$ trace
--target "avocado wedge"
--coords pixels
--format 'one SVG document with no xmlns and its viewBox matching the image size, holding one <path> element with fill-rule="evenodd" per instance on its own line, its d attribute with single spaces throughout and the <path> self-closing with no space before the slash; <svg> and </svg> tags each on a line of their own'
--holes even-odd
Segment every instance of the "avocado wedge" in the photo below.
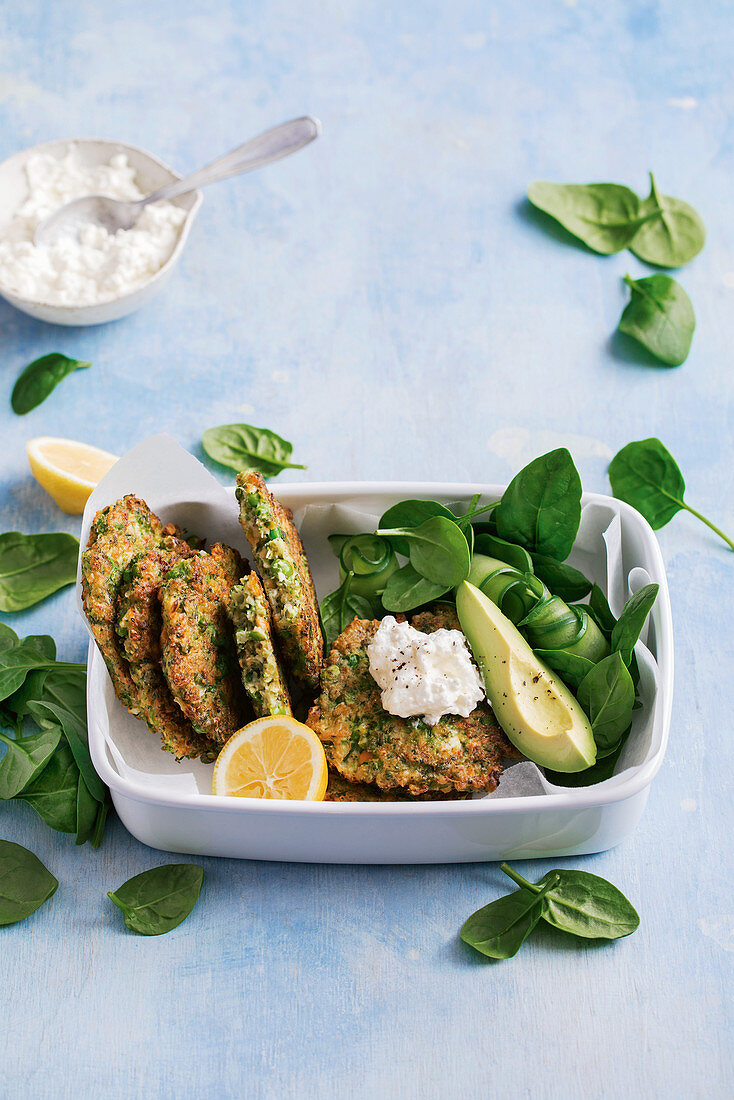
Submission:
<svg viewBox="0 0 734 1100">
<path fill-rule="evenodd" d="M 483 676 L 487 698 L 500 725 L 511 742 L 526 756 L 537 764 L 561 772 L 579 772 L 596 763 L 596 748 L 590 722 L 572 693 L 536 655 L 517 629 L 492 601 L 471 583 L 464 581 L 457 590 L 457 610 L 461 626 Z"/>
</svg>

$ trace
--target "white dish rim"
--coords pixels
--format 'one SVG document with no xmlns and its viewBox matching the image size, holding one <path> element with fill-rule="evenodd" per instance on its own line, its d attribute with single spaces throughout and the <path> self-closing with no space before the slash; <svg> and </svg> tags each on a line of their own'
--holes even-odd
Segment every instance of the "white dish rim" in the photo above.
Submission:
<svg viewBox="0 0 734 1100">
<path fill-rule="evenodd" d="M 657 641 L 662 701 L 661 736 L 658 750 L 628 778 L 601 792 L 596 787 L 568 788 L 568 793 L 552 791 L 540 795 L 408 803 L 354 802 L 348 803 L 238 799 L 206 794 L 151 794 L 139 788 L 133 780 L 121 776 L 111 765 L 104 742 L 90 723 L 89 749 L 96 771 L 110 790 L 136 802 L 179 809 L 197 809 L 220 813 L 274 813 L 287 816 L 306 814 L 403 816 L 464 816 L 478 814 L 513 814 L 550 810 L 593 809 L 634 798 L 649 786 L 662 765 L 668 743 L 672 711 L 674 667 L 672 612 L 664 561 L 654 531 L 639 512 L 624 502 L 605 494 L 583 492 L 581 504 L 594 503 L 610 506 L 640 528 L 655 567 L 650 578 L 660 586 L 656 603 L 661 627 Z M 503 486 L 479 483 L 354 481 L 350 482 L 283 483 L 281 495 L 288 498 L 287 506 L 311 503 L 314 495 L 329 494 L 333 500 L 388 493 L 451 499 L 469 498 L 476 493 L 491 497 L 503 491 Z M 103 661 L 91 637 L 88 649 L 88 673 L 94 663 Z M 92 678 L 88 674 L 88 703 Z"/>
<path fill-rule="evenodd" d="M 201 190 L 190 191 L 194 200 L 190 208 L 185 210 L 186 216 L 180 228 L 175 246 L 168 259 L 148 281 L 123 294 L 102 301 L 80 305 L 54 302 L 40 298 L 28 298 L 11 290 L 0 283 L 0 295 L 12 304 L 56 310 L 62 312 L 70 310 L 83 311 L 125 302 L 142 291 L 146 291 L 167 274 L 178 261 L 187 241 L 192 225 L 203 199 Z M 110 139 L 89 137 L 81 138 L 53 139 L 19 151 L 0 161 L 0 173 L 11 161 L 16 160 L 22 165 L 30 156 L 52 150 L 59 146 L 105 146 L 110 148 L 110 155 L 121 152 L 132 152 L 156 164 L 171 176 L 170 183 L 184 178 L 160 158 L 139 146 Z"/>
</svg>

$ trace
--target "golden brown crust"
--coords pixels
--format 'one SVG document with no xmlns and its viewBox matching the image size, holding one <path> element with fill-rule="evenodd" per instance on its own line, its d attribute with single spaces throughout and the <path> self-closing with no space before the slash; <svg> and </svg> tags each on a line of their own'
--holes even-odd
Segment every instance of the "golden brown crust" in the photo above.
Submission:
<svg viewBox="0 0 734 1100">
<path fill-rule="evenodd" d="M 162 634 L 161 641 L 163 671 L 174 698 L 194 729 L 214 748 L 219 748 L 250 717 L 239 682 L 233 632 L 225 611 L 230 592 L 246 567 L 236 551 L 217 543 L 209 553 L 200 551 L 174 565 L 161 585 Z"/>
<path fill-rule="evenodd" d="M 173 564 L 192 553 L 188 545 L 180 539 L 167 537 L 163 544 L 172 549 L 147 551 L 135 558 L 125 572 L 118 598 L 117 633 L 136 691 L 140 715 L 152 732 L 159 736 L 164 749 L 173 753 L 177 759 L 198 757 L 207 751 L 207 742 L 195 732 L 174 700 L 162 671 L 160 638 L 162 626 L 160 606 L 160 586 Z"/>
</svg>

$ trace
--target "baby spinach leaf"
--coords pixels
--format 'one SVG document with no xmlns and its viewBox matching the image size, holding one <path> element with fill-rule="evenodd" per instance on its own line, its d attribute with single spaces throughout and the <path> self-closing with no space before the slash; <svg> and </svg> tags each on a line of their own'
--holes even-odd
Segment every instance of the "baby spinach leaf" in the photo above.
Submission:
<svg viewBox="0 0 734 1100">
<path fill-rule="evenodd" d="M 98 803 L 94 828 L 91 839 L 91 845 L 93 849 L 98 849 L 100 846 L 110 806 L 110 797 L 108 792 L 103 803 Z"/>
<path fill-rule="evenodd" d="M 54 656 L 49 654 L 49 641 L 55 652 L 53 640 L 47 636 L 31 636 L 26 637 L 16 646 L 11 649 L 0 652 L 0 700 L 6 699 L 17 691 L 23 684 L 29 672 L 35 669 L 44 669 L 54 665 Z"/>
<path fill-rule="evenodd" d="M 57 726 L 44 729 L 25 738 L 11 739 L 0 733 L 0 739 L 6 746 L 6 751 L 0 762 L 0 799 L 6 800 L 15 798 L 44 768 L 57 748 L 61 735 L 61 729 Z"/>
<path fill-rule="evenodd" d="M 372 598 L 355 593 L 351 590 L 354 574 L 350 572 L 338 589 L 329 594 L 322 600 L 320 608 L 322 623 L 327 646 L 331 647 L 336 639 L 355 618 L 372 619 L 380 608 L 379 598 Z"/>
<path fill-rule="evenodd" d="M 552 557 L 544 554 L 534 553 L 532 557 L 532 569 L 539 578 L 545 583 L 552 593 L 558 596 L 567 602 L 582 599 L 591 589 L 591 582 L 578 570 L 564 562 L 560 562 Z"/>
<path fill-rule="evenodd" d="M 455 518 L 452 512 L 438 501 L 414 499 L 408 499 L 395 504 L 385 512 L 379 521 L 378 529 L 389 529 L 418 527 L 427 520 L 439 516 L 454 522 Z M 396 536 L 391 536 L 390 540 L 396 552 L 406 557 L 409 557 L 409 546 L 407 540 Z"/>
<path fill-rule="evenodd" d="M 684 501 L 685 481 L 676 461 L 659 439 L 653 437 L 643 440 L 629 443 L 617 453 L 610 464 L 608 472 L 613 494 L 639 511 L 654 529 L 663 528 L 681 508 L 689 511 L 718 535 L 734 550 L 734 542 L 719 528 Z"/>
<path fill-rule="evenodd" d="M 0 926 L 5 926 L 22 921 L 34 912 L 53 895 L 58 887 L 58 881 L 47 869 L 34 853 L 19 845 L 5 840 L 0 840 Z"/>
<path fill-rule="evenodd" d="M 475 537 L 475 552 L 497 559 L 511 566 L 522 573 L 533 573 L 533 563 L 530 555 L 524 547 L 488 533 L 481 533 Z"/>
<path fill-rule="evenodd" d="M 528 198 L 533 205 L 555 219 L 567 230 L 594 251 L 603 254 L 616 253 L 629 246 L 640 229 L 644 217 L 652 216 L 648 210 L 641 216 L 639 198 L 633 191 L 622 185 L 610 183 L 595 183 L 586 185 L 566 184 L 538 181 L 528 187 Z"/>
<path fill-rule="evenodd" d="M 0 651 L 4 651 L 12 648 L 18 644 L 19 640 L 18 636 L 14 630 L 4 622 L 0 622 Z"/>
<path fill-rule="evenodd" d="M 105 798 L 106 788 L 96 773 L 89 754 L 86 703 L 86 671 L 82 668 L 66 668 L 57 666 L 51 668 L 45 677 L 43 694 L 40 699 L 29 704 L 30 711 L 39 723 L 60 724 L 68 741 L 78 767 L 91 794 L 100 802 Z"/>
<path fill-rule="evenodd" d="M 626 604 L 619 619 L 612 630 L 611 639 L 612 650 L 618 652 L 625 664 L 629 668 L 635 646 L 649 613 L 655 602 L 659 588 L 659 584 L 648 584 L 635 593 Z"/>
<path fill-rule="evenodd" d="M 22 686 L 4 702 L 7 709 L 15 715 L 17 720 L 21 720 L 30 714 L 30 703 L 36 701 L 42 697 L 43 691 L 43 685 L 49 669 L 45 668 L 33 670 L 28 674 Z"/>
<path fill-rule="evenodd" d="M 442 597 L 451 587 L 432 582 L 421 576 L 411 564 L 406 564 L 393 574 L 389 579 L 382 595 L 382 604 L 385 610 L 394 613 L 405 612 Z"/>
<path fill-rule="evenodd" d="M 76 845 L 81 846 L 91 839 L 95 828 L 99 803 L 89 790 L 81 774 L 78 781 L 77 796 L 77 804 Z"/>
<path fill-rule="evenodd" d="M 155 868 L 137 875 L 126 881 L 117 891 L 108 892 L 108 896 L 123 913 L 126 926 L 131 930 L 142 935 L 159 935 L 167 933 L 182 923 L 193 909 L 199 897 L 205 872 L 201 866 L 190 864 L 170 864 Z"/>
<path fill-rule="evenodd" d="M 589 599 L 588 609 L 605 636 L 609 640 L 613 629 L 616 623 L 616 619 L 612 613 L 606 597 L 602 590 L 597 584 L 593 584 Z"/>
<path fill-rule="evenodd" d="M 514 477 L 507 488 L 494 514 L 499 536 L 507 541 L 520 543 L 532 553 L 540 553 L 562 561 L 569 555 L 577 534 L 580 520 L 582 487 L 579 475 L 567 448 L 559 448 L 535 459 Z"/>
<path fill-rule="evenodd" d="M 62 739 L 47 765 L 24 789 L 18 797 L 24 801 L 28 802 L 51 828 L 61 832 L 76 833 L 77 827 L 77 797 L 79 774 L 73 755 L 66 741 Z"/>
<path fill-rule="evenodd" d="M 306 466 L 289 462 L 293 449 L 292 444 L 269 429 L 255 427 L 247 424 L 229 424 L 207 429 L 202 435 L 202 445 L 205 453 L 216 462 L 237 471 L 252 470 L 260 473 L 267 478 L 273 478 L 285 469 L 306 469 Z"/>
<path fill-rule="evenodd" d="M 706 232 L 704 223 L 693 207 L 679 199 L 660 194 L 654 176 L 650 173 L 651 190 L 648 198 L 640 204 L 640 216 L 655 215 L 643 223 L 635 234 L 629 247 L 632 252 L 645 262 L 663 267 L 678 268 L 690 262 L 701 250 L 705 244 Z"/>
<path fill-rule="evenodd" d="M 631 722 L 635 700 L 635 688 L 628 669 L 619 653 L 614 652 L 594 666 L 580 683 L 577 693 L 578 701 L 590 720 L 595 741 L 600 754 L 605 754 L 615 747 Z"/>
<path fill-rule="evenodd" d="M 614 940 L 630 935 L 639 927 L 639 915 L 623 893 L 607 880 L 587 872 L 562 869 L 551 870 L 536 884 L 529 883 L 505 862 L 499 868 L 524 890 L 533 892 L 538 896 L 545 890 L 542 905 L 542 919 L 555 927 L 581 938 Z"/>
<path fill-rule="evenodd" d="M 514 956 L 540 919 L 542 911 L 542 898 L 551 885 L 550 881 L 542 892 L 537 893 L 529 889 L 520 889 L 481 908 L 471 915 L 461 928 L 460 939 L 482 954 L 495 959 L 506 959 Z"/>
<path fill-rule="evenodd" d="M 92 362 L 75 360 L 59 353 L 50 353 L 31 362 L 20 374 L 13 388 L 11 399 L 11 405 L 14 412 L 19 415 L 25 415 L 44 401 L 61 381 L 76 370 L 90 368 Z"/>
<path fill-rule="evenodd" d="M 27 535 L 17 532 L 0 533 L 0 611 L 15 612 L 30 607 L 66 585 L 75 583 L 76 577 L 79 542 L 75 536 L 62 532 Z"/>
<path fill-rule="evenodd" d="M 639 342 L 654 356 L 663 363 L 670 366 L 677 366 L 684 362 L 689 353 L 696 323 L 694 311 L 690 299 L 680 284 L 668 275 L 657 274 L 634 281 L 628 274 L 623 278 L 631 291 L 631 299 L 622 314 L 619 324 L 619 330 Z"/>
<path fill-rule="evenodd" d="M 418 574 L 434 584 L 442 585 L 447 589 L 457 585 L 468 576 L 470 565 L 470 554 L 468 542 L 464 534 L 453 521 L 441 516 L 435 516 L 413 528 L 378 529 L 376 534 L 388 538 L 396 537 L 405 539 L 408 543 L 410 563 Z"/>
<path fill-rule="evenodd" d="M 594 662 L 583 656 L 571 652 L 565 649 L 547 649 L 537 648 L 533 651 L 546 664 L 561 677 L 568 686 L 576 690 L 586 676 L 594 666 Z"/>
</svg>

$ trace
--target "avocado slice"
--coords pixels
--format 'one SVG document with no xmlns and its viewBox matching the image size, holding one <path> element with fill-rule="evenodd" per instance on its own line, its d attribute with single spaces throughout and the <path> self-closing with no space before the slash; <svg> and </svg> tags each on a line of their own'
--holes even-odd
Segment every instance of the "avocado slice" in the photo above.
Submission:
<svg viewBox="0 0 734 1100">
<path fill-rule="evenodd" d="M 461 626 L 483 676 L 487 698 L 500 725 L 511 742 L 533 762 L 560 772 L 579 772 L 593 765 L 596 759 L 596 748 L 589 720 L 570 690 L 536 655 L 517 629 L 492 601 L 471 583 L 464 581 L 457 590 L 457 610 Z"/>
</svg>

